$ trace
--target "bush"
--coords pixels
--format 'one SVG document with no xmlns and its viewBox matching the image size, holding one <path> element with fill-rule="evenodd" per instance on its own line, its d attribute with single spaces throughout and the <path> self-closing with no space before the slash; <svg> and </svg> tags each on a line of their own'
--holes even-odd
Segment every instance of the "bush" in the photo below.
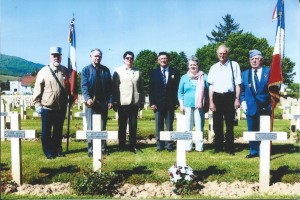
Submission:
<svg viewBox="0 0 300 200">
<path fill-rule="evenodd" d="M 118 185 L 119 181 L 118 176 L 116 173 L 112 172 L 105 172 L 101 173 L 97 172 L 84 172 L 83 175 L 77 177 L 71 184 L 71 186 L 77 194 L 101 195 L 112 195 L 113 193 L 116 189 Z"/>
</svg>

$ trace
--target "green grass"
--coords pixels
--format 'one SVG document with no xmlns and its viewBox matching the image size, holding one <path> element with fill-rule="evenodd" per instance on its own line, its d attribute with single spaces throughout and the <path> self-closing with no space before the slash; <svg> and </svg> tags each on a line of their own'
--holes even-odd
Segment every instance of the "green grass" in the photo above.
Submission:
<svg viewBox="0 0 300 200">
<path fill-rule="evenodd" d="M 0 73 L 0 78 L 1 82 L 11 81 L 15 81 L 20 79 L 20 77 L 15 76 L 1 75 Z"/>
<path fill-rule="evenodd" d="M 92 159 L 87 156 L 86 141 L 76 141 L 74 137 L 77 129 L 82 130 L 82 119 L 72 118 L 70 126 L 70 134 L 72 138 L 69 145 L 69 151 L 64 158 L 59 158 L 52 160 L 47 160 L 43 154 L 40 140 L 36 142 L 26 141 L 22 141 L 22 148 L 23 182 L 33 184 L 45 184 L 55 182 L 67 182 L 71 181 L 84 170 L 92 170 Z M 103 171 L 114 171 L 124 177 L 124 183 L 141 184 L 145 182 L 154 182 L 161 183 L 169 180 L 169 176 L 167 171 L 176 161 L 176 153 L 163 151 L 162 153 L 155 152 L 155 144 L 138 144 L 141 150 L 136 154 L 129 152 L 119 152 L 117 148 L 117 143 L 108 143 L 111 154 L 103 158 Z M 248 153 L 248 144 L 236 144 L 236 156 L 231 156 L 225 153 L 213 154 L 213 148 L 212 144 L 205 144 L 203 153 L 192 152 L 187 154 L 187 163 L 193 168 L 194 172 L 197 176 L 197 180 L 205 182 L 209 181 L 228 182 L 240 181 L 255 182 L 259 182 L 259 158 L 245 159 L 245 157 Z M 271 184 L 276 182 L 291 183 L 299 182 L 300 176 L 299 142 L 294 144 L 277 143 L 273 143 L 272 147 L 271 168 Z M 143 118 L 138 120 L 138 132 L 139 138 L 150 138 L 154 136 L 154 120 L 152 111 L 144 109 Z M 11 173 L 10 141 L 1 141 L 1 177 Z M 30 117 L 26 120 L 23 120 L 21 125 L 22 129 L 36 129 L 39 137 L 41 133 L 41 120 Z M 274 130 L 289 132 L 289 120 L 276 120 Z M 107 130 L 117 130 L 117 121 L 113 111 L 110 111 Z M 239 126 L 235 127 L 235 137 L 242 137 L 243 132 L 246 131 L 246 120 L 240 120 Z M 58 196 L 58 198 L 75 198 L 72 195 L 68 196 Z M 208 123 L 206 120 L 205 129 L 205 136 L 207 136 Z M 15 198 L 15 195 L 6 195 L 5 198 Z M 30 108 L 27 112 L 28 116 L 33 116 Z M 88 196 L 79 196 L 82 198 L 93 198 Z M 64 131 L 66 129 L 67 121 L 66 119 Z M 63 143 L 64 150 L 67 143 Z M 78 112 L 73 109 L 73 113 Z M 29 196 L 24 196 L 27 198 L 32 198 Z M 196 196 L 195 198 L 204 198 Z M 176 120 L 174 126 L 176 128 Z"/>
</svg>

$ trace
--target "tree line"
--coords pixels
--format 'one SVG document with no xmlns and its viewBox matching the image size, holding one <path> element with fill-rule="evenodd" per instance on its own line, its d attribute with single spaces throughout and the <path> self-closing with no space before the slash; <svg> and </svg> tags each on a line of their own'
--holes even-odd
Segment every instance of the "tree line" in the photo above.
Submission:
<svg viewBox="0 0 300 200">
<path fill-rule="evenodd" d="M 250 32 L 245 33 L 239 28 L 239 24 L 235 23 L 231 15 L 228 14 L 221 18 L 225 22 L 215 26 L 217 30 L 212 30 L 211 34 L 212 36 L 205 35 L 210 42 L 210 43 L 200 48 L 196 49 L 195 55 L 200 61 L 199 69 L 207 73 L 208 73 L 211 66 L 218 61 L 216 52 L 217 48 L 220 44 L 224 44 L 230 48 L 229 57 L 230 59 L 238 62 L 242 71 L 250 67 L 249 58 L 249 50 L 256 49 L 260 50 L 262 52 L 264 59 L 264 66 L 271 66 L 273 51 L 274 47 L 269 45 L 266 38 L 257 38 Z M 141 71 L 144 82 L 145 90 L 147 94 L 149 90 L 149 75 L 151 70 L 158 67 L 157 58 L 157 53 L 150 50 L 142 50 L 136 57 L 134 64 L 135 67 Z M 177 52 L 171 51 L 170 53 L 169 65 L 178 69 L 181 76 L 187 72 L 188 58 L 184 52 Z M 289 86 L 293 83 L 293 77 L 296 75 L 293 71 L 296 62 L 291 61 L 289 57 L 284 57 L 282 65 L 283 83 Z M 80 79 L 78 82 L 80 87 Z"/>
</svg>

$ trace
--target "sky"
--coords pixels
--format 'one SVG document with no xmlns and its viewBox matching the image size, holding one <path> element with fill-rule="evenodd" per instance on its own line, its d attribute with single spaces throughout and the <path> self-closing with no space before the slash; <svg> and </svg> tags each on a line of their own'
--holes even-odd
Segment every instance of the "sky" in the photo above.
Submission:
<svg viewBox="0 0 300 200">
<path fill-rule="evenodd" d="M 224 22 L 222 18 L 228 13 L 245 33 L 249 32 L 259 38 L 266 38 L 269 45 L 274 46 L 277 22 L 272 20 L 272 16 L 277 0 L 147 0 L 0 0 L 0 53 L 13 56 L 17 56 L 33 62 L 44 64 L 49 64 L 49 46 L 61 46 L 63 51 L 62 64 L 67 66 L 69 44 L 67 40 L 70 22 L 74 13 L 76 36 L 76 54 L 77 70 L 80 72 L 84 66 L 90 64 L 89 51 L 94 48 L 100 48 L 103 53 L 102 64 L 110 68 L 112 72 L 117 67 L 123 64 L 123 53 L 128 50 L 132 51 L 137 55 L 140 51 L 148 49 L 157 53 L 161 51 L 169 51 L 184 52 L 189 57 L 195 54 L 197 49 L 209 43 L 205 35 L 211 35 L 212 30 L 216 30 L 215 25 Z M 299 82 L 299 69 L 300 57 L 299 48 L 300 44 L 299 29 L 299 0 L 285 0 L 285 56 L 289 58 L 296 63 L 295 68 L 296 75 L 293 82 Z"/>
</svg>

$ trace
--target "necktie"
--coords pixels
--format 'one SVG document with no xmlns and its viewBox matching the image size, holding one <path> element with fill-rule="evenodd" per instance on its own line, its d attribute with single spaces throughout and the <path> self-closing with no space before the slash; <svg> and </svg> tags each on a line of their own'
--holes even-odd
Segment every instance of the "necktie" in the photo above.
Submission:
<svg viewBox="0 0 300 200">
<path fill-rule="evenodd" d="M 163 81 L 165 87 L 166 85 L 166 74 L 165 76 L 166 69 L 164 68 L 162 72 L 163 77 Z"/>
<path fill-rule="evenodd" d="M 259 80 L 257 74 L 257 69 L 255 69 L 254 72 L 254 76 L 255 88 L 256 92 L 257 92 L 259 84 Z"/>
</svg>

